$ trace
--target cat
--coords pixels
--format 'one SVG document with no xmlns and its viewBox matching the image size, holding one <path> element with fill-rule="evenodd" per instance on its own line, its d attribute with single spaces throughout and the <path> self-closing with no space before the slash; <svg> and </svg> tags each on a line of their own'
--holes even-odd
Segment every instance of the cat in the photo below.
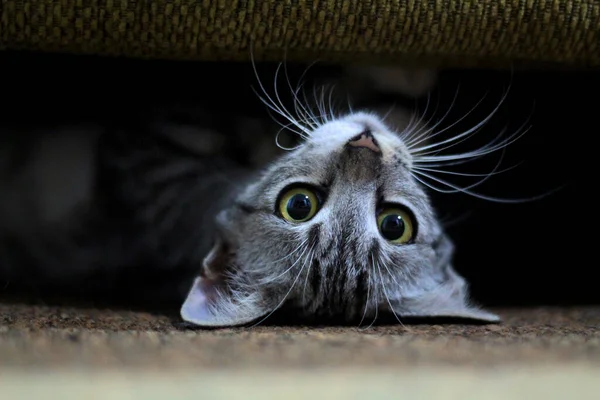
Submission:
<svg viewBox="0 0 600 400">
<path fill-rule="evenodd" d="M 181 309 L 182 320 L 201 326 L 237 326 L 266 318 L 286 303 L 296 309 L 299 315 L 329 318 L 340 316 L 349 321 L 375 320 L 379 313 L 393 312 L 401 322 L 402 317 L 458 317 L 498 323 L 499 317 L 469 303 L 467 283 L 452 268 L 453 245 L 441 226 L 415 171 L 421 161 L 411 145 L 410 139 L 389 129 L 375 113 L 353 112 L 347 115 L 316 123 L 313 118 L 307 125 L 295 124 L 303 140 L 299 146 L 275 161 L 230 198 L 231 203 L 219 211 L 216 218 L 215 243 L 204 260 L 200 276 L 196 278 Z M 415 133 L 408 128 L 403 133 Z"/>
<path fill-rule="evenodd" d="M 299 133 L 282 146 L 283 137 L 273 125 L 261 119 L 183 109 L 177 113 L 180 123 L 170 115 L 128 125 L 84 125 L 49 127 L 3 135 L 0 217 L 0 279 L 10 284 L 57 292 L 78 292 L 83 296 L 109 298 L 113 292 L 125 292 L 145 306 L 178 300 L 182 319 L 197 326 L 236 326 L 263 320 L 285 304 L 294 307 L 299 316 L 340 316 L 347 321 L 375 321 L 380 313 L 390 312 L 398 317 L 425 316 L 461 317 L 497 323 L 499 317 L 470 303 L 466 281 L 452 269 L 453 245 L 438 221 L 424 186 L 427 163 L 437 166 L 449 161 L 429 154 L 448 142 L 431 142 L 434 131 L 405 109 L 382 104 L 365 113 L 349 107 L 338 116 L 327 109 L 335 92 L 316 96 L 316 110 L 292 93 L 301 118 L 293 117 L 272 100 L 268 105 L 287 118 L 287 130 Z M 383 90 L 381 69 L 348 69 L 346 86 L 341 92 L 353 91 L 355 97 L 368 98 L 373 87 Z M 413 96 L 428 92 L 414 87 L 415 79 L 397 80 L 399 86 Z M 477 157 L 502 148 L 506 140 L 462 157 Z M 425 76 L 426 88 L 434 84 L 430 74 Z M 366 76 L 372 84 L 355 86 Z M 468 132 L 453 138 L 460 141 Z"/>
</svg>

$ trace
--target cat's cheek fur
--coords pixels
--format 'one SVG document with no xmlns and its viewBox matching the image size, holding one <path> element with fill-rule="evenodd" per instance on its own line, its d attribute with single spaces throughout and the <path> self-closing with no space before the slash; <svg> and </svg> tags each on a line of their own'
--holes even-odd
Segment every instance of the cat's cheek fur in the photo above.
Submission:
<svg viewBox="0 0 600 400">
<path fill-rule="evenodd" d="M 430 290 L 416 290 L 404 296 L 390 299 L 390 304 L 396 314 L 400 316 L 411 317 L 436 317 L 468 319 L 492 323 L 500 322 L 501 318 L 497 315 L 480 309 L 469 302 L 467 285 L 463 278 L 458 275 L 450 268 L 448 268 L 448 279 L 440 284 L 436 285 Z M 388 304 L 382 304 L 384 308 Z"/>
<path fill-rule="evenodd" d="M 409 285 L 396 293 L 390 293 L 390 302 L 381 303 L 382 308 L 392 308 L 397 315 L 408 317 L 436 317 L 468 319 L 491 323 L 501 322 L 501 317 L 481 309 L 470 302 L 468 286 L 464 278 L 459 275 L 454 269 L 451 262 L 454 251 L 454 246 L 448 237 L 444 234 L 438 233 L 438 238 L 432 246 L 433 253 L 430 263 L 431 269 L 422 271 L 421 275 L 415 280 L 416 284 Z"/>
</svg>

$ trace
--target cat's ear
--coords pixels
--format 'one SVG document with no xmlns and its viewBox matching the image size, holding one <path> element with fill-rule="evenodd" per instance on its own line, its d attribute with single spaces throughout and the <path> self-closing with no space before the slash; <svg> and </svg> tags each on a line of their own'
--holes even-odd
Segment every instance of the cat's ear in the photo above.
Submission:
<svg viewBox="0 0 600 400">
<path fill-rule="evenodd" d="M 243 325 L 261 317 L 270 312 L 263 304 L 260 293 L 255 289 L 245 286 L 243 290 L 234 286 L 230 280 L 228 268 L 231 264 L 234 253 L 231 248 L 226 242 L 219 238 L 204 260 L 202 274 L 195 279 L 180 312 L 182 319 L 186 322 L 205 327 L 223 327 Z"/>
<path fill-rule="evenodd" d="M 424 278 L 430 284 L 415 289 L 392 301 L 392 306 L 398 315 L 418 317 L 440 317 L 461 318 L 493 323 L 501 321 L 499 316 L 481 309 L 470 301 L 469 296 L 468 286 L 464 279 L 455 272 L 451 264 L 453 245 L 445 235 L 441 235 L 434 248 L 436 252 L 436 258 L 431 275 Z"/>
</svg>

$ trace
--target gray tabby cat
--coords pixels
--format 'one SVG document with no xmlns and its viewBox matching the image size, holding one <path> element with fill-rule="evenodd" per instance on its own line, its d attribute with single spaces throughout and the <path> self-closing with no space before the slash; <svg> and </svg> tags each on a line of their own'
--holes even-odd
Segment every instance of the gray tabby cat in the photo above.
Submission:
<svg viewBox="0 0 600 400">
<path fill-rule="evenodd" d="M 429 176 L 427 165 L 438 168 L 446 162 L 480 156 L 503 148 L 510 140 L 491 144 L 468 154 L 438 156 L 433 153 L 470 135 L 473 130 L 439 142 L 429 142 L 436 134 L 401 111 L 396 111 L 395 130 L 386 124 L 381 114 L 351 111 L 340 118 L 328 113 L 324 98 L 316 115 L 298 100 L 295 107 L 303 122 L 291 116 L 280 102 L 268 97 L 267 105 L 286 118 L 302 140 L 295 148 L 277 159 L 255 176 L 246 179 L 243 186 L 217 214 L 214 245 L 204 260 L 200 276 L 196 278 L 181 309 L 181 316 L 185 321 L 201 326 L 232 326 L 262 321 L 286 304 L 302 316 L 342 317 L 347 321 L 375 321 L 380 313 L 391 312 L 401 321 L 403 317 L 459 317 L 491 322 L 500 321 L 498 316 L 480 309 L 469 301 L 467 283 L 452 268 L 453 245 L 442 229 L 424 188 L 422 175 Z"/>
</svg>

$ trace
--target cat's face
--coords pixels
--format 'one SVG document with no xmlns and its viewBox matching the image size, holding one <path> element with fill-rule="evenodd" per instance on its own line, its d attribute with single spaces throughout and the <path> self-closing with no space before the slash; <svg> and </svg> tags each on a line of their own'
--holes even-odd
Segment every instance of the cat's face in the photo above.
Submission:
<svg viewBox="0 0 600 400">
<path fill-rule="evenodd" d="M 470 306 L 465 281 L 451 269 L 452 245 L 442 231 L 426 194 L 411 174 L 413 159 L 409 150 L 398 134 L 388 129 L 375 115 L 354 114 L 320 125 L 301 146 L 280 158 L 237 198 L 234 206 L 217 216 L 219 230 L 215 245 L 205 261 L 202 276 L 196 280 L 182 308 L 182 319 L 203 326 L 227 326 L 243 324 L 266 317 L 285 303 L 308 315 L 339 317 L 368 324 L 382 312 L 392 312 L 399 316 L 454 316 L 496 321 L 498 317 Z"/>
</svg>

